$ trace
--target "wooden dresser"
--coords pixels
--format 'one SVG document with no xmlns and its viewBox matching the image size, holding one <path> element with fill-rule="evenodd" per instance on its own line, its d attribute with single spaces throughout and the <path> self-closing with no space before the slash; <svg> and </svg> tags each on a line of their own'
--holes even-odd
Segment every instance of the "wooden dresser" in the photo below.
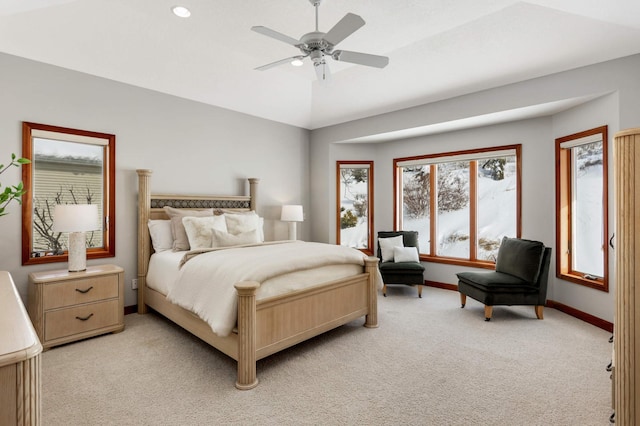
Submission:
<svg viewBox="0 0 640 426">
<path fill-rule="evenodd" d="M 616 284 L 616 309 L 614 327 L 614 348 L 613 369 L 614 387 L 613 393 L 615 423 L 624 426 L 640 425 L 640 270 L 640 199 L 638 192 L 640 187 L 640 127 L 618 132 L 614 138 L 614 177 L 616 216 L 615 248 L 616 252 L 615 268 Z"/>
<path fill-rule="evenodd" d="M 28 310 L 36 331 L 45 349 L 58 345 L 110 332 L 118 332 L 124 330 L 124 272 L 122 268 L 114 265 L 89 266 L 85 271 L 73 272 L 62 270 L 29 273 Z"/>
<path fill-rule="evenodd" d="M 41 370 L 40 357 L 42 347 L 10 275 L 7 271 L 0 271 L 0 425 L 39 425 L 41 418 L 41 389 L 40 374 Z"/>
</svg>

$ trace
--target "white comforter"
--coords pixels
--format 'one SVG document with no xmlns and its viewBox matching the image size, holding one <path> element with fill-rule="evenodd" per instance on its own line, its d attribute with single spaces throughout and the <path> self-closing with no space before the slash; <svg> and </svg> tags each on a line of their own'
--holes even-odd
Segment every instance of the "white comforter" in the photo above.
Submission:
<svg viewBox="0 0 640 426">
<path fill-rule="evenodd" d="M 352 264 L 363 265 L 367 256 L 357 250 L 342 246 L 298 241 L 278 244 L 267 244 L 203 252 L 186 254 L 176 283 L 172 287 L 167 295 L 169 301 L 193 312 L 209 324 L 214 332 L 222 337 L 228 335 L 236 325 L 237 309 L 237 294 L 233 284 L 242 281 L 256 281 L 260 283 L 271 278 L 287 273 L 330 265 L 341 264 Z"/>
</svg>

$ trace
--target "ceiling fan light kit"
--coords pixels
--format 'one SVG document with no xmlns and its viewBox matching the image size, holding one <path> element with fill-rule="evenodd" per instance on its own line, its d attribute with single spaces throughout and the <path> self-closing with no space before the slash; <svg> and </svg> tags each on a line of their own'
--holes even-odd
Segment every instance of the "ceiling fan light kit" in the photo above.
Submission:
<svg viewBox="0 0 640 426">
<path fill-rule="evenodd" d="M 256 32 L 291 45 L 299 49 L 302 54 L 284 59 L 255 68 L 262 71 L 287 63 L 297 66 L 302 65 L 302 60 L 307 57 L 311 59 L 318 79 L 325 84 L 330 80 L 330 68 L 325 58 L 329 57 L 334 60 L 379 68 L 384 68 L 389 62 L 388 57 L 358 52 L 339 50 L 334 50 L 335 46 L 364 25 L 365 21 L 359 16 L 352 13 L 348 13 L 326 33 L 318 31 L 318 9 L 322 0 L 308 0 L 315 8 L 315 18 L 316 24 L 315 31 L 305 34 L 298 40 L 263 26 L 255 26 L 250 29 Z"/>
</svg>

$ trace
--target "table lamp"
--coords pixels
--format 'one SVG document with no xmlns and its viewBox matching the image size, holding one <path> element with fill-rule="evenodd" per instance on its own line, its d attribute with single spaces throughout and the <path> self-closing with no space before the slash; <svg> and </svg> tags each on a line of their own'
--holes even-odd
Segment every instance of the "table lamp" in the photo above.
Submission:
<svg viewBox="0 0 640 426">
<path fill-rule="evenodd" d="M 281 221 L 289 222 L 289 240 L 296 240 L 296 230 L 297 222 L 303 222 L 303 205 L 283 205 L 281 215 Z"/>
<path fill-rule="evenodd" d="M 68 232 L 68 271 L 73 272 L 86 270 L 86 241 L 85 232 L 99 229 L 97 205 L 85 204 L 66 204 L 55 206 L 53 216 L 53 225 L 52 230 L 55 232 Z"/>
</svg>

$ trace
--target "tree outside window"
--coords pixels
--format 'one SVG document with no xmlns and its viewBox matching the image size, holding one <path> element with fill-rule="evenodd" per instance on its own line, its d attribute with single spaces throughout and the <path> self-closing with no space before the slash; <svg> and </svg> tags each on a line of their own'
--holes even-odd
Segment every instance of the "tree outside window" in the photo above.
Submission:
<svg viewBox="0 0 640 426">
<path fill-rule="evenodd" d="M 337 161 L 337 168 L 337 244 L 356 248 L 368 254 L 372 254 L 373 194 L 373 161 Z"/>
</svg>

